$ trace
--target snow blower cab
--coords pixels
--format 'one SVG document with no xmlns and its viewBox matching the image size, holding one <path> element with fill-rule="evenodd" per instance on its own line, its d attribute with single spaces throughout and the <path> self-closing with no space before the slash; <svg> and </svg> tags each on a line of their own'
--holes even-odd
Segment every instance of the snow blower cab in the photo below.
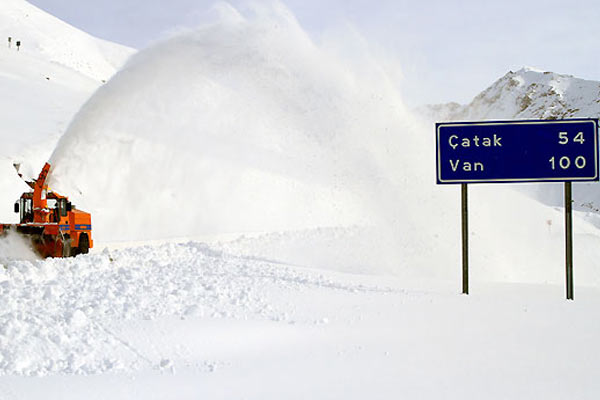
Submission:
<svg viewBox="0 0 600 400">
<path fill-rule="evenodd" d="M 66 197 L 48 190 L 46 181 L 51 167 L 47 162 L 35 181 L 25 181 L 34 191 L 24 193 L 14 205 L 14 211 L 20 214 L 19 224 L 12 226 L 3 226 L 9 229 L 15 228 L 17 232 L 30 237 L 34 249 L 43 257 L 67 257 L 79 254 L 87 254 L 93 246 L 91 231 L 91 215 L 86 212 L 77 210 Z"/>
</svg>

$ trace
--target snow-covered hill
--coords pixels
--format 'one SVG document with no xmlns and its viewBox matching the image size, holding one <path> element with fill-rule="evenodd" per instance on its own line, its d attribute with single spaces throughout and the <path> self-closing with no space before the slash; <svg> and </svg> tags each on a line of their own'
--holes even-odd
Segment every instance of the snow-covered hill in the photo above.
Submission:
<svg viewBox="0 0 600 400">
<path fill-rule="evenodd" d="M 9 36 L 12 40 L 12 48 L 16 50 L 16 42 L 21 41 L 20 52 L 40 57 L 52 63 L 60 64 L 91 78 L 98 81 L 107 81 L 123 63 L 126 58 L 134 52 L 127 47 L 99 39 L 79 30 L 23 0 L 2 0 L 0 7 L 0 37 L 7 48 Z"/>
<path fill-rule="evenodd" d="M 525 67 L 515 72 L 510 71 L 479 94 L 468 105 L 461 105 L 453 103 L 423 106 L 417 110 L 429 119 L 437 121 L 454 120 L 530 119 L 600 118 L 600 82 L 581 79 L 567 75 Z"/>
</svg>

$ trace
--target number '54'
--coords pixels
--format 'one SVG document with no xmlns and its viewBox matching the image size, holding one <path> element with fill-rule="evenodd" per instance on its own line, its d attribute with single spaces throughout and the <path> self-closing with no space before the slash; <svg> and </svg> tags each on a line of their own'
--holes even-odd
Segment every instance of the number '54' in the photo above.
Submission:
<svg viewBox="0 0 600 400">
<path fill-rule="evenodd" d="M 559 144 L 564 145 L 569 143 L 568 133 L 566 132 L 559 132 Z M 573 139 L 573 142 L 583 144 L 584 142 L 583 132 L 578 132 Z"/>
</svg>

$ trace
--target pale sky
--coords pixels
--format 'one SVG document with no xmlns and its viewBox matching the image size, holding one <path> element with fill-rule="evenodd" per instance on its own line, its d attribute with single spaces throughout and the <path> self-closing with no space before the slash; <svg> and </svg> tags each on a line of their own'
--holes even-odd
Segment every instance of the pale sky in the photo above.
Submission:
<svg viewBox="0 0 600 400">
<path fill-rule="evenodd" d="M 600 58 L 596 53 L 600 37 L 600 4 L 596 1 L 559 0 L 490 2 L 482 0 L 411 0 L 282 0 L 294 13 L 304 28 L 315 37 L 341 24 L 349 23 L 365 36 L 369 42 L 398 63 L 402 79 L 399 84 L 407 102 L 412 105 L 453 101 L 465 103 L 508 71 L 530 66 L 587 79 L 600 80 Z M 141 49 L 165 33 L 181 26 L 193 26 L 216 0 L 27 0 L 35 5 L 81 29 L 99 37 Z M 247 0 L 231 0 L 231 4 L 238 7 Z"/>
</svg>

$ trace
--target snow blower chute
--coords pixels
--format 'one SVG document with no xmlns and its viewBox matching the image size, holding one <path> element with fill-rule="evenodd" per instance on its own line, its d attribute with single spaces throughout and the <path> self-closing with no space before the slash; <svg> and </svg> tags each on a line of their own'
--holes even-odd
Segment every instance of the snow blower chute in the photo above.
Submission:
<svg viewBox="0 0 600 400">
<path fill-rule="evenodd" d="M 19 233 L 30 238 L 33 247 L 41 257 L 67 257 L 88 253 L 93 244 L 91 233 L 91 214 L 76 209 L 66 197 L 48 190 L 47 179 L 51 166 L 47 162 L 35 181 L 24 181 L 34 190 L 22 194 L 20 198 L 14 205 L 14 211 L 20 214 L 20 222 L 16 224 L 0 224 L 0 235 L 8 230 L 15 230 Z M 18 165 L 14 165 L 21 178 Z"/>
</svg>

